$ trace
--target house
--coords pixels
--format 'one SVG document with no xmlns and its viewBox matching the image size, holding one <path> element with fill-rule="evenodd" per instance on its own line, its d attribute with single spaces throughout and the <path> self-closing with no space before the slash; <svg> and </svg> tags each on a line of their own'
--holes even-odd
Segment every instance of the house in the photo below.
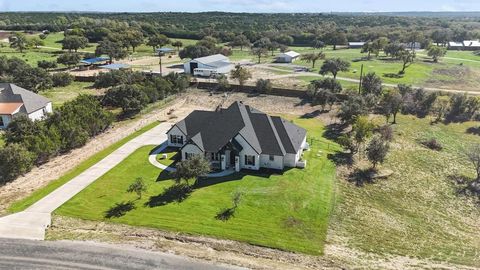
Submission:
<svg viewBox="0 0 480 270">
<path fill-rule="evenodd" d="M 463 50 L 463 42 L 455 42 L 451 41 L 449 42 L 448 43 L 448 49 L 451 50 Z"/>
<path fill-rule="evenodd" d="M 464 48 L 462 49 L 472 51 L 480 50 L 480 42 L 477 40 L 466 40 L 464 41 L 463 42 Z"/>
<path fill-rule="evenodd" d="M 233 68 L 233 64 L 231 64 L 229 58 L 221 54 L 214 55 L 193 59 L 189 61 L 184 64 L 184 70 L 185 74 L 192 74 L 195 76 L 210 77 L 219 74 L 226 74 L 230 72 Z"/>
<path fill-rule="evenodd" d="M 278 55 L 277 54 L 276 61 L 278 63 L 291 63 L 298 59 L 298 58 L 300 55 L 300 54 L 294 51 L 287 51 L 289 52 L 282 53 Z"/>
<path fill-rule="evenodd" d="M 231 169 L 238 171 L 242 169 L 258 170 L 262 168 L 266 168 L 282 170 L 286 167 L 305 167 L 305 162 L 301 160 L 303 150 L 307 147 L 306 138 L 306 130 L 278 116 L 270 116 L 266 114 L 240 102 L 235 102 L 227 108 L 219 108 L 214 111 L 194 111 L 183 120 L 177 123 L 167 132 L 168 138 L 168 146 L 180 148 L 181 160 L 187 160 L 194 155 L 201 155 L 211 162 L 212 168 L 224 170 Z"/>
<path fill-rule="evenodd" d="M 348 42 L 348 48 L 352 49 L 356 49 L 361 48 L 364 46 L 365 42 Z"/>
<path fill-rule="evenodd" d="M 406 43 L 402 43 L 402 45 L 404 45 L 407 49 L 414 50 L 420 50 L 421 48 L 421 43 L 419 42 L 410 42 Z"/>
<path fill-rule="evenodd" d="M 32 121 L 43 119 L 48 113 L 52 113 L 52 103 L 46 98 L 30 91 L 9 83 L 0 83 L 0 129 L 5 129 L 16 115 L 26 114 Z"/>
</svg>

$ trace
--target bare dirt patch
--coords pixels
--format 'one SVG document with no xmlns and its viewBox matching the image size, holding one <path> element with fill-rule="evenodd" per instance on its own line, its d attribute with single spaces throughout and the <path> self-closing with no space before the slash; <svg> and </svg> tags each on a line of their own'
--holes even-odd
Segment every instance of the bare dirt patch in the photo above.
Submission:
<svg viewBox="0 0 480 270">
<path fill-rule="evenodd" d="M 455 66 L 447 68 L 436 69 L 432 72 L 432 76 L 426 82 L 426 87 L 433 87 L 441 89 L 447 89 L 452 88 L 459 89 L 463 89 L 466 91 L 480 91 L 479 83 L 480 71 L 466 66 L 457 65 L 459 66 Z"/>
</svg>

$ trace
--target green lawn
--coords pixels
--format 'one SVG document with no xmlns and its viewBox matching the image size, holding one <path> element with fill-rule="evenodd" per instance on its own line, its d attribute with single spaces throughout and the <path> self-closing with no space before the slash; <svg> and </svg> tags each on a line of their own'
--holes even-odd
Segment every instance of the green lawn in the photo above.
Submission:
<svg viewBox="0 0 480 270">
<path fill-rule="evenodd" d="M 81 94 L 95 94 L 97 90 L 92 87 L 93 83 L 83 82 L 74 82 L 70 85 L 65 87 L 56 87 L 40 92 L 40 94 L 50 99 L 55 107 L 60 107 L 64 103 L 68 101 L 72 100 Z"/>
<path fill-rule="evenodd" d="M 473 266 L 480 267 L 480 240 L 479 236 L 480 220 L 480 208 L 477 201 L 459 194 L 461 187 L 456 184 L 453 178 L 460 174 L 472 179 L 474 175 L 474 171 L 465 155 L 465 149 L 474 143 L 480 143 L 480 136 L 467 133 L 468 128 L 480 126 L 478 122 L 470 122 L 459 124 L 430 124 L 430 119 L 420 119 L 410 116 L 398 116 L 398 124 L 394 126 L 396 136 L 392 146 L 392 151 L 383 167 L 394 170 L 394 174 L 386 180 L 380 180 L 375 183 L 359 187 L 344 180 L 339 180 L 339 200 L 330 227 L 331 239 L 335 239 L 336 244 L 345 245 L 367 252 L 382 254 L 387 253 L 445 261 Z M 429 150 L 421 145 L 419 141 L 436 138 L 445 148 L 441 151 Z M 380 117 L 378 122 L 385 122 Z"/>
<path fill-rule="evenodd" d="M 198 234 L 243 241 L 258 245 L 313 254 L 322 254 L 331 210 L 334 202 L 335 168 L 334 164 L 328 160 L 326 154 L 338 148 L 334 144 L 322 138 L 323 128 L 316 119 L 296 119 L 295 122 L 307 128 L 309 139 L 313 139 L 312 150 L 304 154 L 308 163 L 307 169 L 290 169 L 282 175 L 276 174 L 240 173 L 220 179 L 204 179 L 188 198 L 181 202 L 170 202 L 171 197 L 163 195 L 164 189 L 172 186 L 174 182 L 162 171 L 147 162 L 148 153 L 156 146 L 144 147 L 140 149 L 58 209 L 54 214 L 93 220 L 123 223 L 136 226 L 143 226 L 194 234 Z M 242 201 L 234 216 L 228 221 L 218 221 L 215 217 L 222 209 L 232 207 L 231 197 L 234 192 L 243 192 Z M 129 194 L 124 191 L 138 177 L 142 177 L 148 185 L 148 190 L 138 201 L 135 194 Z M 118 210 L 131 206 L 135 207 L 116 218 L 106 218 L 107 211 L 114 209 Z"/>
<path fill-rule="evenodd" d="M 132 134 L 117 142 L 113 144 L 101 151 L 93 155 L 63 176 L 51 182 L 44 187 L 34 192 L 29 196 L 23 199 L 12 204 L 8 209 L 9 212 L 13 213 L 25 210 L 27 208 L 53 191 L 59 187 L 66 183 L 86 170 L 104 158 L 129 141 L 138 136 L 153 128 L 158 125 L 158 121 L 148 125 Z"/>
<path fill-rule="evenodd" d="M 38 61 L 43 60 L 52 61 L 56 61 L 57 55 L 54 50 L 44 49 L 30 49 L 26 50 L 22 53 L 14 49 L 10 48 L 7 43 L 7 45 L 3 47 L 0 46 L 0 55 L 4 55 L 8 57 L 16 57 L 24 60 L 32 66 L 36 67 Z"/>
<path fill-rule="evenodd" d="M 179 158 L 178 149 L 168 147 L 160 153 L 157 157 L 157 161 L 162 164 L 166 166 L 174 166 L 178 159 Z M 162 158 L 162 154 L 167 154 L 167 158 L 165 159 Z"/>
</svg>

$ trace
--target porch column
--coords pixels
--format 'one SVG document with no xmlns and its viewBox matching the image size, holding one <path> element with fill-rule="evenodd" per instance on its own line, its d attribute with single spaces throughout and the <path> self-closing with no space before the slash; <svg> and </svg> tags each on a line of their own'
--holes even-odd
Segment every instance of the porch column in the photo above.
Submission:
<svg viewBox="0 0 480 270">
<path fill-rule="evenodd" d="M 226 168 L 226 158 L 225 154 L 222 154 L 221 157 L 221 170 L 225 170 Z"/>
<path fill-rule="evenodd" d="M 240 161 L 239 156 L 235 156 L 235 171 L 238 172 L 240 171 Z"/>
</svg>

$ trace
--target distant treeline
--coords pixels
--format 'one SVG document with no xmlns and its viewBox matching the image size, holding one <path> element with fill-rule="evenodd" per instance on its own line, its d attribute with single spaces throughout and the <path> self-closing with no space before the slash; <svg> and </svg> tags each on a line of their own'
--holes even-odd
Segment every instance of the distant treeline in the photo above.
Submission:
<svg viewBox="0 0 480 270">
<path fill-rule="evenodd" d="M 464 16 L 453 12 L 450 17 L 446 12 L 436 17 L 423 13 L 365 14 L 361 13 L 329 14 L 298 13 L 284 14 L 258 14 L 238 13 L 206 12 L 204 13 L 0 13 L 0 29 L 9 30 L 23 30 L 38 31 L 47 30 L 55 32 L 76 28 L 84 29 L 94 37 L 95 32 L 102 33 L 105 29 L 109 30 L 130 27 L 141 29 L 145 36 L 161 33 L 171 38 L 177 38 L 200 39 L 206 36 L 212 36 L 224 42 L 231 42 L 238 34 L 244 34 L 252 43 L 262 37 L 282 34 L 291 36 L 293 40 L 292 45 L 309 45 L 318 37 L 330 31 L 335 31 L 343 33 L 349 41 L 367 41 L 383 36 L 399 41 L 413 31 L 422 32 L 426 37 L 430 37 L 434 32 L 452 40 L 462 40 L 480 37 L 480 30 L 479 13 L 464 13 Z"/>
</svg>

